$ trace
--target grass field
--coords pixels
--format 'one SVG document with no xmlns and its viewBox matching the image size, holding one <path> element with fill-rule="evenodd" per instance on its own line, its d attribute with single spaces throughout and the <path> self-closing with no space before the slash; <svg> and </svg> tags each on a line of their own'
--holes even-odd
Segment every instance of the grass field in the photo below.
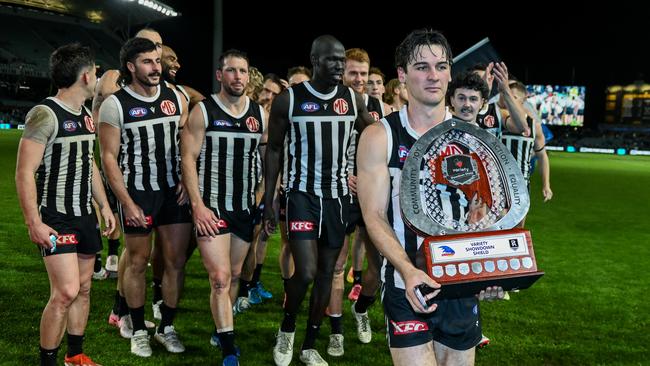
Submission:
<svg viewBox="0 0 650 366">
<path fill-rule="evenodd" d="M 645 157 L 551 153 L 553 201 L 542 204 L 539 180 L 536 175 L 532 181 L 531 211 L 526 225 L 532 232 L 539 267 L 547 273 L 533 288 L 512 295 L 512 300 L 481 305 L 484 333 L 493 340 L 490 346 L 477 352 L 477 365 L 650 365 L 649 306 L 650 270 L 650 158 Z M 0 136 L 0 321 L 4 329 L 0 334 L 0 365 L 38 364 L 38 325 L 42 309 L 49 295 L 47 276 L 37 250 L 29 240 L 17 200 L 14 183 L 15 158 L 19 134 L 15 131 L 1 131 Z M 208 340 L 213 327 L 209 311 L 207 275 L 196 253 L 188 264 L 185 290 L 175 325 L 188 350 L 182 355 L 170 355 L 152 341 L 155 356 L 144 360 L 130 355 L 128 341 L 120 338 L 116 329 L 108 326 L 106 320 L 112 304 L 115 282 L 110 280 L 93 283 L 90 317 L 86 335 L 85 352 L 104 365 L 220 365 L 220 352 L 209 345 Z M 242 365 L 273 365 L 271 350 L 280 319 L 281 283 L 277 261 L 278 237 L 271 240 L 262 279 L 276 297 L 236 318 L 237 343 L 242 347 Z M 383 314 L 379 305 L 372 306 L 371 317 L 375 332 L 371 344 L 362 346 L 357 340 L 346 299 L 345 337 L 346 353 L 338 360 L 326 355 L 328 322 L 324 323 L 317 348 L 331 365 L 391 365 L 383 328 Z M 304 316 L 299 318 L 296 345 L 298 349 L 304 335 Z M 151 308 L 146 306 L 147 316 L 151 318 Z M 295 351 L 294 364 L 300 364 Z M 66 348 L 63 343 L 60 360 Z"/>
</svg>

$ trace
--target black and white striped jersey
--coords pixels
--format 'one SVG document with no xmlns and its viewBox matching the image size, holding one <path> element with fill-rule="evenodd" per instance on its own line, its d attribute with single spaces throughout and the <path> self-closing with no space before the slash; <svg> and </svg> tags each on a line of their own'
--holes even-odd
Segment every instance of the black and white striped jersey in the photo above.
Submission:
<svg viewBox="0 0 650 366">
<path fill-rule="evenodd" d="M 338 85 L 331 93 L 325 95 L 313 89 L 308 81 L 289 88 L 289 120 L 290 124 L 287 134 L 287 159 L 284 171 L 285 187 L 289 190 L 301 191 L 324 198 L 337 198 L 348 194 L 347 175 L 347 153 L 357 114 L 356 100 L 352 89 Z"/>
<path fill-rule="evenodd" d="M 380 119 L 385 117 L 384 113 L 383 104 L 378 98 L 372 97 L 367 94 L 363 94 L 364 101 L 368 111 L 375 121 L 379 121 Z M 348 173 L 357 176 L 356 157 L 356 148 L 360 135 L 356 129 L 353 129 L 350 144 L 347 154 L 348 164 L 348 169 L 347 167 Z"/>
<path fill-rule="evenodd" d="M 43 158 L 36 174 L 37 201 L 40 206 L 44 206 L 66 215 L 75 216 L 88 216 L 94 211 L 91 203 L 92 193 L 92 180 L 95 137 L 95 128 L 91 113 L 83 106 L 81 112 L 74 112 L 54 98 L 46 98 L 37 107 L 45 107 L 50 109 L 55 117 L 55 126 L 54 133 L 46 144 Z"/>
<path fill-rule="evenodd" d="M 179 125 L 182 112 L 182 105 L 178 93 L 170 88 L 158 85 L 156 96 L 146 97 L 138 94 L 126 86 L 109 97 L 114 99 L 120 113 L 121 141 L 120 162 L 126 187 L 140 191 L 156 191 L 176 186 L 179 182 Z"/>
<path fill-rule="evenodd" d="M 502 134 L 501 140 L 516 160 L 520 168 L 525 179 L 528 181 L 530 177 L 530 162 L 532 155 L 533 148 L 535 140 L 535 131 L 533 119 L 527 116 L 527 124 L 531 132 L 531 136 L 523 136 L 520 134 L 515 134 L 505 131 Z"/>
<path fill-rule="evenodd" d="M 485 110 L 480 111 L 477 116 L 477 123 L 480 127 L 498 138 L 501 138 L 502 130 L 503 129 L 502 122 L 502 117 L 499 108 L 495 102 L 489 102 Z"/>
<path fill-rule="evenodd" d="M 399 112 L 394 112 L 380 120 L 387 132 L 387 153 L 388 159 L 387 164 L 390 177 L 390 198 L 388 203 L 387 218 L 398 239 L 412 263 L 425 271 L 423 258 L 419 250 L 424 238 L 417 235 L 417 233 L 408 227 L 402 218 L 399 200 L 402 169 L 411 147 L 420 136 L 408 123 L 407 108 L 403 107 Z M 405 288 L 404 282 L 401 276 L 391 263 L 384 259 L 381 272 L 382 281 L 388 281 L 398 288 Z M 451 114 L 447 112 L 444 120 L 451 118 Z"/>
<path fill-rule="evenodd" d="M 232 115 L 215 94 L 210 97 L 198 103 L 202 111 L 206 130 L 205 137 L 198 160 L 197 165 L 200 192 L 205 205 L 217 209 L 224 209 L 228 211 L 250 209 L 255 203 L 255 188 L 258 176 L 257 148 L 264 129 L 264 112 L 261 106 L 246 97 L 246 105 L 241 115 Z"/>
</svg>

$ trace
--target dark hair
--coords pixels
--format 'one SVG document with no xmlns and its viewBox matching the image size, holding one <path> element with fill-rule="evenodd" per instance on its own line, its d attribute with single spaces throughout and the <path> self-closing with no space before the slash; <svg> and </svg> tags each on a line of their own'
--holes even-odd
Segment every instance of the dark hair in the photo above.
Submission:
<svg viewBox="0 0 650 366">
<path fill-rule="evenodd" d="M 311 78 L 312 75 L 312 71 L 308 68 L 304 66 L 296 66 L 288 69 L 287 76 L 287 80 L 289 80 L 293 75 L 298 74 L 303 74 Z"/>
<path fill-rule="evenodd" d="M 132 82 L 132 76 L 127 66 L 128 62 L 134 63 L 139 54 L 149 52 L 156 51 L 156 45 L 151 40 L 143 38 L 131 38 L 123 45 L 120 51 L 120 79 L 121 83 L 128 84 Z"/>
<path fill-rule="evenodd" d="M 372 74 L 379 75 L 381 78 L 383 83 L 385 80 L 385 75 L 379 68 L 375 67 L 371 67 L 370 66 L 368 75 L 374 75 Z"/>
<path fill-rule="evenodd" d="M 77 80 L 80 74 L 85 67 L 94 67 L 94 53 L 89 47 L 83 46 L 79 43 L 72 43 L 60 47 L 53 52 L 50 57 L 49 64 L 50 74 L 53 82 L 57 88 L 67 88 L 73 85 Z"/>
<path fill-rule="evenodd" d="M 222 53 L 218 60 L 219 65 L 219 69 L 222 70 L 223 68 L 225 59 L 229 57 L 235 57 L 244 59 L 250 67 L 250 61 L 246 53 L 242 51 L 235 49 L 230 49 Z"/>
<path fill-rule="evenodd" d="M 488 66 L 484 63 L 476 63 L 476 64 L 469 68 L 470 73 L 471 72 L 478 71 L 486 71 L 487 67 Z"/>
<path fill-rule="evenodd" d="M 478 91 L 480 92 L 483 99 L 487 100 L 489 96 L 489 90 L 487 85 L 485 81 L 478 75 L 474 73 L 470 72 L 463 72 L 454 78 L 449 84 L 447 92 L 448 99 L 451 99 L 454 95 L 456 89 L 466 89 Z"/>
<path fill-rule="evenodd" d="M 406 72 L 408 64 L 412 62 L 416 59 L 419 48 L 423 46 L 439 45 L 444 51 L 448 62 L 451 66 L 452 60 L 452 52 L 447 40 L 440 32 L 429 29 L 420 29 L 411 32 L 397 47 L 395 53 L 395 64 L 396 68 L 401 68 Z"/>
<path fill-rule="evenodd" d="M 269 80 L 271 81 L 280 87 L 280 91 L 284 91 L 285 87 L 282 82 L 281 78 L 277 75 L 273 73 L 267 73 L 264 77 L 264 81 Z"/>
<path fill-rule="evenodd" d="M 517 90 L 523 94 L 523 95 L 527 95 L 527 91 L 526 86 L 522 83 L 523 82 L 510 80 L 509 85 L 510 89 L 513 90 Z"/>
</svg>

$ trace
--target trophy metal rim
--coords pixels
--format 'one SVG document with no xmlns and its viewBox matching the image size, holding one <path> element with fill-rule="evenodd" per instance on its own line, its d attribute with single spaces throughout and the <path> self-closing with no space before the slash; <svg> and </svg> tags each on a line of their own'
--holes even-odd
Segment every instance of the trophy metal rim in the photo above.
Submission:
<svg viewBox="0 0 650 366">
<path fill-rule="evenodd" d="M 400 207 L 406 223 L 415 230 L 426 235 L 438 235 L 467 233 L 467 231 L 461 231 L 441 225 L 426 214 L 422 205 L 420 186 L 420 168 L 421 160 L 434 140 L 448 131 L 457 130 L 471 134 L 483 142 L 497 158 L 504 173 L 504 179 L 510 183 L 505 185 L 510 201 L 510 207 L 507 213 L 499 220 L 480 231 L 503 230 L 513 228 L 524 218 L 529 208 L 530 202 L 527 185 L 515 159 L 499 139 L 488 132 L 475 125 L 456 118 L 451 118 L 432 128 L 420 137 L 412 146 L 403 166 L 400 182 Z"/>
</svg>

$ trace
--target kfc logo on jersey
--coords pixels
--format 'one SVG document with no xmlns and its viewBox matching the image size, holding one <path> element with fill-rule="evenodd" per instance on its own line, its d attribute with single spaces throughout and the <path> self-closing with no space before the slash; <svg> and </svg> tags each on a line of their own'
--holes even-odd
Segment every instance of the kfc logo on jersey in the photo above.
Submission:
<svg viewBox="0 0 650 366">
<path fill-rule="evenodd" d="M 484 125 L 489 128 L 494 127 L 495 123 L 495 119 L 494 116 L 490 115 L 486 115 L 483 121 L 483 123 Z"/>
<path fill-rule="evenodd" d="M 312 102 L 306 102 L 301 105 L 301 108 L 303 111 L 309 113 L 316 112 L 321 109 L 320 108 L 319 104 Z"/>
<path fill-rule="evenodd" d="M 380 116 L 379 113 L 378 113 L 374 111 L 370 111 L 369 113 L 375 121 L 379 121 L 380 120 Z"/>
<path fill-rule="evenodd" d="M 399 161 L 402 163 L 407 159 L 409 153 L 409 149 L 406 147 L 400 144 L 398 152 Z"/>
<path fill-rule="evenodd" d="M 441 157 L 447 156 L 463 154 L 463 150 L 457 145 L 455 144 L 447 144 L 440 152 Z"/>
<path fill-rule="evenodd" d="M 252 132 L 257 132 L 259 129 L 259 122 L 255 117 L 251 116 L 247 118 L 245 122 L 248 129 Z"/>
<path fill-rule="evenodd" d="M 79 244 L 77 239 L 76 234 L 59 234 L 56 241 L 57 245 L 57 246 L 64 245 L 75 245 Z"/>
<path fill-rule="evenodd" d="M 342 98 L 338 98 L 340 99 L 335 100 L 333 104 L 333 108 L 336 113 L 340 115 L 346 114 L 348 112 L 349 108 L 348 104 L 346 100 Z"/>
<path fill-rule="evenodd" d="M 76 131 L 77 127 L 77 123 L 75 121 L 69 120 L 64 122 L 63 123 L 63 129 L 68 132 L 72 132 Z"/>
<path fill-rule="evenodd" d="M 174 115 L 176 112 L 176 107 L 175 103 L 169 100 L 165 100 L 161 102 L 160 106 L 162 111 L 167 115 Z"/>
<path fill-rule="evenodd" d="M 132 117 L 138 118 L 146 116 L 148 113 L 147 109 L 143 107 L 135 107 L 129 110 L 129 115 Z"/>
<path fill-rule="evenodd" d="M 314 224 L 313 222 L 305 221 L 292 221 L 290 222 L 290 226 L 289 228 L 291 232 L 309 232 L 314 230 Z"/>
<path fill-rule="evenodd" d="M 393 332 L 394 335 L 404 335 L 418 332 L 427 331 L 429 330 L 427 323 L 419 321 L 409 321 L 397 322 L 390 320 L 391 323 L 394 329 Z"/>
</svg>

